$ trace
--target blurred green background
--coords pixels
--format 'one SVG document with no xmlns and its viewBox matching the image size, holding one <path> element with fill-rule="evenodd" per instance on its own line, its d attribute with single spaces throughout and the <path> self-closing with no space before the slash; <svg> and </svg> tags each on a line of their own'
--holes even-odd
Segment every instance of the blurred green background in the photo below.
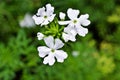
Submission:
<svg viewBox="0 0 120 80">
<path fill-rule="evenodd" d="M 120 0 L 0 0 L 0 80 L 120 80 Z M 57 63 L 57 62 L 52 66 L 45 65 L 42 63 L 43 59 L 41 59 L 38 55 L 37 47 L 40 45 L 44 45 L 44 41 L 38 41 L 36 35 L 39 30 L 40 32 L 40 28 L 39 26 L 27 27 L 28 26 L 22 27 L 20 25 L 20 21 L 25 18 L 24 17 L 26 13 L 28 13 L 32 15 L 36 13 L 38 9 L 39 8 L 47 4 L 47 3 L 51 3 L 55 8 L 55 13 L 59 13 L 60 11 L 65 12 L 66 12 L 68 8 L 70 8 L 79 9 L 82 15 L 83 14 L 88 13 L 90 16 L 91 24 L 88 26 L 89 32 L 86 37 L 83 37 L 77 36 L 77 42 L 73 43 L 69 43 L 65 45 L 64 49 L 69 55 L 69 56 L 65 61 L 64 63 Z"/>
</svg>

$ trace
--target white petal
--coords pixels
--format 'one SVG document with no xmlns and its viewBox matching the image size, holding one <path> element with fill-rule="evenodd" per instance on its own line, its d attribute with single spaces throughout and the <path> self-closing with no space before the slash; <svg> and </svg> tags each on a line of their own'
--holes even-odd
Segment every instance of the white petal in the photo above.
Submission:
<svg viewBox="0 0 120 80">
<path fill-rule="evenodd" d="M 70 23 L 70 21 L 59 21 L 57 22 L 61 25 L 66 25 Z"/>
<path fill-rule="evenodd" d="M 69 38 L 68 34 L 64 33 L 62 33 L 62 37 L 66 43 L 67 42 L 68 42 L 69 39 L 68 36 Z"/>
<path fill-rule="evenodd" d="M 60 19 L 63 20 L 64 20 L 66 15 L 64 14 L 66 13 L 60 12 L 59 15 Z"/>
<path fill-rule="evenodd" d="M 49 24 L 49 23 L 48 19 L 45 19 L 41 25 L 41 26 Z"/>
<path fill-rule="evenodd" d="M 58 62 L 63 62 L 65 58 L 66 59 L 68 57 L 67 53 L 62 50 L 56 50 L 55 52 L 55 56 Z"/>
<path fill-rule="evenodd" d="M 44 59 L 43 63 L 45 64 L 49 64 L 51 67 L 55 62 L 54 54 L 52 53 L 48 53 L 50 54 L 46 57 Z"/>
<path fill-rule="evenodd" d="M 64 32 L 69 33 L 71 30 L 72 26 L 68 26 L 64 28 Z"/>
<path fill-rule="evenodd" d="M 53 48 L 54 46 L 54 38 L 51 36 L 47 36 L 49 37 L 44 38 L 44 40 L 46 44 L 49 48 Z"/>
<path fill-rule="evenodd" d="M 37 25 L 41 24 L 44 20 L 44 18 L 42 17 L 38 17 L 35 15 L 34 14 L 33 18 L 35 22 Z"/>
<path fill-rule="evenodd" d="M 75 27 L 70 26 L 68 25 L 65 29 L 64 27 L 64 32 L 66 32 L 62 34 L 62 36 L 66 43 L 68 40 L 72 41 L 76 41 L 75 37 L 77 34 Z"/>
<path fill-rule="evenodd" d="M 65 33 L 63 33 L 62 36 L 65 42 L 68 42 L 69 40 L 74 42 L 75 41 L 76 41 L 75 35 L 76 37 L 76 35 L 69 34 Z"/>
<path fill-rule="evenodd" d="M 88 26 L 90 24 L 90 20 L 88 20 L 89 16 L 88 14 L 84 14 L 86 15 L 81 15 L 79 19 L 81 25 L 82 24 L 84 26 Z"/>
<path fill-rule="evenodd" d="M 81 24 L 84 26 L 88 26 L 90 23 L 90 21 L 88 20 L 84 20 Z"/>
<path fill-rule="evenodd" d="M 74 10 L 76 9 L 69 8 L 67 11 L 68 17 L 72 20 L 78 17 L 79 13 L 80 13 L 79 10 Z"/>
<path fill-rule="evenodd" d="M 58 49 L 63 47 L 64 45 L 64 43 L 59 39 L 55 39 L 55 42 L 54 49 Z"/>
<path fill-rule="evenodd" d="M 49 22 L 52 22 L 53 21 L 56 14 L 51 15 L 53 16 L 48 17 Z"/>
<path fill-rule="evenodd" d="M 71 35 L 69 38 L 69 40 L 75 42 L 76 40 L 75 35 Z"/>
<path fill-rule="evenodd" d="M 54 10 L 54 7 L 51 6 L 51 4 L 47 4 L 46 7 L 46 11 L 49 16 L 53 14 Z"/>
<path fill-rule="evenodd" d="M 73 26 L 69 26 L 68 24 L 68 26 L 64 28 L 64 32 L 69 34 L 76 35 L 77 34 L 75 28 Z"/>
<path fill-rule="evenodd" d="M 76 36 L 77 34 L 76 29 L 75 31 L 75 27 L 74 29 L 70 29 L 72 30 L 70 31 L 73 36 Z"/>
<path fill-rule="evenodd" d="M 86 19 L 90 18 L 89 17 L 89 14 L 86 14 L 79 16 L 82 17 Z"/>
<path fill-rule="evenodd" d="M 43 16 L 43 15 L 45 12 L 45 8 L 43 7 L 41 8 L 39 8 L 37 14 L 39 16 Z"/>
<path fill-rule="evenodd" d="M 38 40 L 42 40 L 44 38 L 44 34 L 43 34 L 39 32 L 37 34 Z"/>
<path fill-rule="evenodd" d="M 88 29 L 86 28 L 84 28 L 81 26 L 77 27 L 76 28 L 77 32 L 80 36 L 84 37 L 88 32 Z"/>
<path fill-rule="evenodd" d="M 39 47 L 38 48 L 39 56 L 43 58 L 44 57 L 49 54 L 50 50 L 50 49 L 45 46 L 41 46 Z"/>
</svg>

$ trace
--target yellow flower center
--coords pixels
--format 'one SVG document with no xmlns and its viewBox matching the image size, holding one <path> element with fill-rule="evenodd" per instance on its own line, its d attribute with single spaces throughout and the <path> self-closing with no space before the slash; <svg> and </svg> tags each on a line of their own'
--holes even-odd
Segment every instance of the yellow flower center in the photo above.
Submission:
<svg viewBox="0 0 120 80">
<path fill-rule="evenodd" d="M 47 17 L 48 16 L 44 16 L 45 20 Z"/>
<path fill-rule="evenodd" d="M 54 49 L 50 49 L 52 50 L 50 51 L 54 53 L 56 51 Z"/>
<path fill-rule="evenodd" d="M 77 20 L 73 20 L 73 23 L 77 23 Z"/>
</svg>

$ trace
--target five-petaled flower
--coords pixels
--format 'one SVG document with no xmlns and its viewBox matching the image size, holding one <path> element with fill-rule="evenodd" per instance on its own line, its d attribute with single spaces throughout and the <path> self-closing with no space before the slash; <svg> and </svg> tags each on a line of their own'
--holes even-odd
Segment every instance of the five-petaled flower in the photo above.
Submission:
<svg viewBox="0 0 120 80">
<path fill-rule="evenodd" d="M 46 10 L 45 7 L 39 8 L 37 14 L 33 16 L 33 18 L 36 24 L 39 25 L 41 24 L 41 26 L 46 25 L 53 21 L 56 14 L 53 14 L 54 10 L 54 7 L 51 6 L 51 4 L 47 4 L 46 6 Z"/>
<path fill-rule="evenodd" d="M 88 29 L 81 26 L 88 26 L 90 23 L 89 19 L 88 21 L 89 15 L 88 14 L 82 15 L 79 17 L 78 16 L 80 12 L 78 11 L 80 10 L 77 10 L 70 8 L 67 10 L 67 14 L 70 20 L 66 21 L 59 21 L 58 23 L 61 25 L 67 25 L 67 27 L 73 27 L 72 28 L 73 30 L 77 32 L 73 35 L 75 35 L 77 33 L 81 36 L 83 36 L 83 37 L 88 33 Z M 70 31 L 71 33 L 71 28 L 70 28 L 69 32 Z M 73 41 L 70 39 L 69 39 L 69 40 Z M 64 35 L 64 34 L 63 33 L 63 35 Z M 68 33 L 68 35 L 69 35 L 69 34 Z M 74 36 L 74 37 L 75 37 L 76 36 Z M 64 38 L 64 37 L 63 36 L 63 38 Z"/>
<path fill-rule="evenodd" d="M 47 48 L 46 46 L 42 46 L 38 47 L 39 55 L 40 57 L 44 58 L 44 59 L 43 63 L 46 64 L 53 65 L 55 62 L 55 57 L 57 60 L 57 62 L 61 62 L 61 64 L 64 60 L 65 59 L 66 59 L 68 55 L 67 54 L 67 53 L 62 50 L 58 50 L 58 49 L 63 47 L 64 45 L 64 43 L 59 39 L 57 39 L 53 40 L 55 39 L 51 36 L 47 36 L 49 37 L 44 38 L 45 44 L 46 42 Z"/>
</svg>

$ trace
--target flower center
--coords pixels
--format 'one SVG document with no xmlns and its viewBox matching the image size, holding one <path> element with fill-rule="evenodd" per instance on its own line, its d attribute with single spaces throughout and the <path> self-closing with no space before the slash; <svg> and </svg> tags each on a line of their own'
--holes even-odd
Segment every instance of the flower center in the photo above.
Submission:
<svg viewBox="0 0 120 80">
<path fill-rule="evenodd" d="M 73 23 L 77 23 L 77 20 L 73 20 Z"/>
<path fill-rule="evenodd" d="M 44 18 L 46 19 L 47 17 L 45 14 Z"/>
<path fill-rule="evenodd" d="M 56 51 L 54 49 L 50 49 L 52 50 L 50 51 L 54 53 Z"/>
</svg>

